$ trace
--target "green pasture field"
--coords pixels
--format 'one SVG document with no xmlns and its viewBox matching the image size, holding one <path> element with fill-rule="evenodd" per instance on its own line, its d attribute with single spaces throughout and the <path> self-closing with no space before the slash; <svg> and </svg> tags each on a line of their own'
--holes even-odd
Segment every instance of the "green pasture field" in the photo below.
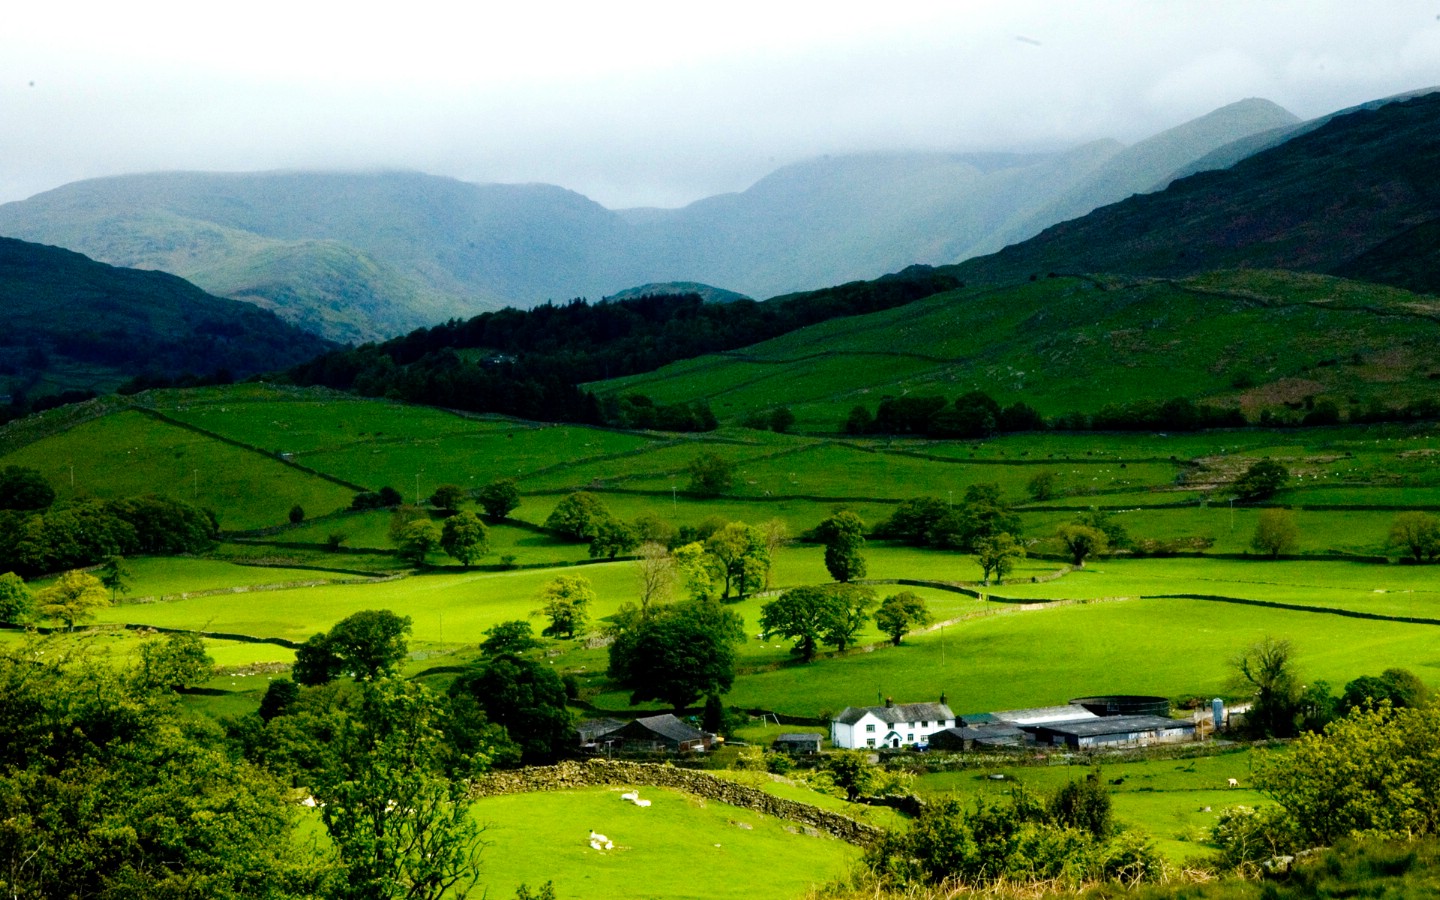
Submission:
<svg viewBox="0 0 1440 900">
<path fill-rule="evenodd" d="M 583 461 L 550 469 L 522 478 L 519 486 L 522 491 L 578 490 L 599 483 L 615 487 L 639 487 L 669 491 L 672 482 L 682 491 L 690 484 L 687 468 L 694 459 L 703 453 L 712 453 L 736 466 L 736 478 L 743 480 L 745 470 L 760 460 L 785 452 L 792 447 L 805 447 L 810 439 L 796 438 L 787 442 L 741 443 L 735 439 L 711 440 L 701 437 L 665 442 L 658 441 L 633 453 Z"/>
<path fill-rule="evenodd" d="M 485 838 L 490 844 L 482 858 L 481 881 L 489 896 L 510 897 L 521 882 L 535 889 L 546 880 L 553 880 L 558 897 L 749 898 L 793 898 L 840 876 L 861 856 L 859 848 L 831 839 L 787 832 L 787 823 L 758 813 L 664 789 L 641 787 L 640 794 L 653 802 L 645 809 L 619 800 L 620 788 L 510 795 L 480 799 L 471 807 L 474 818 L 485 826 Z M 587 843 L 591 830 L 607 835 L 614 842 L 614 850 L 596 852 Z"/>
<path fill-rule="evenodd" d="M 1117 693 L 1223 696 L 1234 693 L 1228 661 L 1244 648 L 1269 635 L 1289 639 L 1296 645 L 1299 669 L 1306 680 L 1323 679 L 1335 685 L 1394 666 L 1409 668 L 1427 683 L 1440 683 L 1440 653 L 1436 653 L 1437 626 L 1414 625 L 1192 600 L 1130 600 L 1033 609 L 1003 604 L 1004 613 L 972 619 L 942 631 L 909 636 L 903 647 L 863 651 L 765 671 L 739 679 L 727 699 L 734 705 L 805 715 L 826 714 L 885 695 L 907 703 L 933 699 L 946 692 L 951 708 L 963 713 L 1064 703 L 1073 697 Z"/>
<path fill-rule="evenodd" d="M 288 466 L 268 456 L 229 445 L 132 411 L 122 411 L 80 425 L 1 457 L 0 464 L 33 467 L 42 473 L 55 489 L 59 500 L 81 497 L 115 498 L 151 493 L 166 495 L 216 510 L 225 529 L 247 529 L 284 523 L 292 505 L 298 504 L 313 514 L 348 507 L 354 492 Z"/>
<path fill-rule="evenodd" d="M 1251 786 L 1250 776 L 1253 752 L 1247 749 L 1210 756 L 1118 762 L 1099 759 L 1096 765 L 1110 795 L 1115 820 L 1123 826 L 1136 827 L 1151 835 L 1168 858 L 1180 864 L 1215 852 L 1218 848 L 1209 843 L 1209 832 L 1225 807 L 1241 805 L 1256 807 L 1271 802 Z M 1017 784 L 1041 794 L 1049 794 L 1068 782 L 1086 778 L 1093 769 L 1088 761 L 1065 765 L 1011 766 L 999 764 L 963 770 L 918 775 L 913 782 L 916 793 L 922 796 L 950 795 L 964 798 L 1004 796 Z M 1241 787 L 1228 788 L 1229 778 L 1237 778 Z M 1005 775 L 1004 781 L 992 779 L 990 775 Z"/>
<path fill-rule="evenodd" d="M 245 566 L 218 560 L 187 557 L 137 557 L 125 561 L 132 573 L 129 592 L 118 597 L 120 605 L 142 605 L 142 601 L 188 592 L 234 590 L 238 592 L 250 587 L 283 585 L 301 582 L 342 579 L 350 576 L 304 569 L 257 566 Z M 39 579 L 32 583 L 32 587 L 46 584 L 49 579 Z"/>
<path fill-rule="evenodd" d="M 415 436 L 402 441 L 375 445 L 362 442 L 338 448 L 295 454 L 297 462 L 354 483 L 376 489 L 387 484 L 399 490 L 408 501 L 414 502 L 417 474 L 420 497 L 428 497 L 440 484 L 455 484 L 466 489 L 477 488 L 501 477 L 522 477 L 548 468 L 639 449 L 659 440 L 632 434 L 572 426 L 544 426 L 517 425 L 512 429 L 486 429 L 473 432 Z"/>
<path fill-rule="evenodd" d="M 180 394 L 154 404 L 155 408 L 174 418 L 237 441 L 271 451 L 310 452 L 359 444 L 379 445 L 431 438 L 441 435 L 539 427 L 533 424 L 498 418 L 465 416 L 444 410 L 377 399 L 362 399 L 333 392 L 293 394 L 278 392 L 251 399 L 225 396 L 192 400 Z"/>
<path fill-rule="evenodd" d="M 1132 540 L 1147 538 L 1165 540 L 1186 537 L 1208 537 L 1214 540 L 1212 553 L 1255 553 L 1251 546 L 1261 509 L 1237 507 L 1232 510 L 1228 504 L 1212 504 L 1206 507 L 1197 506 L 1173 509 L 1151 509 L 1139 507 L 1111 511 L 1114 520 L 1125 527 Z M 1389 530 L 1398 510 L 1334 511 L 1336 510 L 1294 510 L 1298 533 L 1296 553 L 1336 553 L 1397 556 L 1400 550 L 1387 546 Z M 1079 507 L 1072 513 L 1051 511 L 1041 512 L 1020 511 L 1026 539 L 1045 539 L 1053 536 L 1058 525 L 1074 520 L 1085 509 Z M 1044 548 L 1052 552 L 1061 552 L 1059 544 Z"/>
<path fill-rule="evenodd" d="M 1112 560 L 1094 562 L 1055 581 L 1039 584 L 1016 582 L 995 589 L 995 593 L 1019 599 L 1092 599 L 1108 597 L 1150 597 L 1175 594 L 1204 594 L 1373 613 L 1384 615 L 1440 619 L 1440 567 L 1336 561 L 1186 559 Z"/>
</svg>

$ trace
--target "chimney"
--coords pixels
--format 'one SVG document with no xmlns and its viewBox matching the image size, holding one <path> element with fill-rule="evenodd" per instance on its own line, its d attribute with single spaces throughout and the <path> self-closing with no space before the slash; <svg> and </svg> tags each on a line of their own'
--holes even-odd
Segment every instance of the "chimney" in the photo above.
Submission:
<svg viewBox="0 0 1440 900">
<path fill-rule="evenodd" d="M 885 700 L 885 706 L 888 710 L 888 708 L 894 708 L 894 703 L 893 698 L 887 697 Z"/>
<path fill-rule="evenodd" d="M 939 702 L 942 705 L 948 705 L 947 694 L 943 690 L 940 695 Z"/>
</svg>

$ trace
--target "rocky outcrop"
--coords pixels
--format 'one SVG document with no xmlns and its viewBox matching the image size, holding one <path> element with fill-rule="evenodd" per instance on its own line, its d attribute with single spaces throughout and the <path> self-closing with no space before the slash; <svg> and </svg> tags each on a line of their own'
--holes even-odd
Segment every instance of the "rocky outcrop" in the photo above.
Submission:
<svg viewBox="0 0 1440 900">
<path fill-rule="evenodd" d="M 600 786 L 648 786 L 674 789 L 711 800 L 756 811 L 792 822 L 856 845 L 867 846 L 878 840 L 882 833 L 881 829 L 835 812 L 773 796 L 763 791 L 700 771 L 638 762 L 598 759 L 585 761 L 570 761 L 547 767 L 531 767 L 490 773 L 472 783 L 471 798 L 540 791 L 571 790 Z"/>
</svg>

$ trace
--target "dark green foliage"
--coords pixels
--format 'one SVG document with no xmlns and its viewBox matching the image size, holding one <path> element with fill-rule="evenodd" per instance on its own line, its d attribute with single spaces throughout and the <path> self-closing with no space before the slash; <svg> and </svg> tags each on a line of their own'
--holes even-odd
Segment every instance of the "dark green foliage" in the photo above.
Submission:
<svg viewBox="0 0 1440 900">
<path fill-rule="evenodd" d="M 40 510 L 49 507 L 55 499 L 55 491 L 39 471 L 30 468 L 12 465 L 7 465 L 0 473 L 0 509 L 27 510 Z"/>
<path fill-rule="evenodd" d="M 931 546 L 974 552 L 978 540 L 1004 533 L 1014 536 L 1021 532 L 1020 519 L 1001 498 L 999 487 L 993 483 L 970 484 L 958 506 L 933 497 L 916 498 L 899 503 L 890 518 L 876 527 L 874 536 L 900 541 L 916 546 Z"/>
<path fill-rule="evenodd" d="M 869 610 L 874 607 L 875 595 L 871 588 L 854 585 L 799 587 L 783 592 L 777 599 L 762 605 L 760 624 L 766 635 L 778 635 L 796 641 L 792 651 L 806 662 L 812 661 L 820 644 L 825 642 L 844 652 L 869 617 Z"/>
<path fill-rule="evenodd" d="M 53 506 L 42 513 L 0 512 L 0 567 L 31 575 L 94 565 L 112 556 L 139 554 L 175 554 L 204 551 L 212 547 L 217 530 L 215 520 L 205 511 L 184 502 L 151 496 L 109 501 L 84 500 Z"/>
<path fill-rule="evenodd" d="M 1071 781 L 1059 788 L 1051 799 L 1049 810 L 1052 820 L 1061 826 L 1087 832 L 1096 839 L 1103 839 L 1109 835 L 1113 827 L 1110 795 L 1102 782 L 1098 770 L 1090 773 L 1083 779 Z"/>
<path fill-rule="evenodd" d="M 473 562 L 489 553 L 489 534 L 484 522 L 474 512 L 466 511 L 454 515 L 446 519 L 442 528 L 439 543 L 446 553 L 468 567 Z"/>
<path fill-rule="evenodd" d="M 58 645 L 43 643 L 0 654 L 0 861 L 0 886 L 6 897 L 37 898 L 203 897 L 230 900 L 315 896 L 317 876 L 292 855 L 292 822 L 279 786 L 269 775 L 233 757 L 215 728 L 196 716 L 182 713 L 164 692 L 150 692 L 112 667 L 69 657 Z"/>
<path fill-rule="evenodd" d="M 122 556 L 115 555 L 108 558 L 100 570 L 100 581 L 111 593 L 111 602 L 115 602 L 120 594 L 128 594 L 133 573 Z"/>
<path fill-rule="evenodd" d="M 29 624 L 35 618 L 36 610 L 34 594 L 20 577 L 11 571 L 0 576 L 0 624 L 18 625 Z"/>
<path fill-rule="evenodd" d="M 815 537 L 825 545 L 825 566 L 835 580 L 841 583 L 864 577 L 868 569 L 863 555 L 865 524 L 854 512 L 841 511 L 822 521 L 815 529 Z"/>
<path fill-rule="evenodd" d="M 635 528 L 615 519 L 609 519 L 601 522 L 588 549 L 589 557 L 597 559 L 603 557 L 614 559 L 617 555 L 631 553 L 640 545 L 639 534 Z"/>
<path fill-rule="evenodd" d="M 178 691 L 200 685 L 213 676 L 215 663 L 206 650 L 202 639 L 194 633 L 177 632 L 149 639 L 142 644 L 139 650 L 139 663 L 136 673 L 137 680 L 147 690 L 167 690 Z"/>
<path fill-rule="evenodd" d="M 485 631 L 487 638 L 479 644 L 482 651 L 489 656 L 517 656 L 540 647 L 544 644 L 534 636 L 530 623 L 523 620 L 512 620 L 495 625 Z"/>
<path fill-rule="evenodd" d="M 475 492 L 475 498 L 485 510 L 486 515 L 496 520 L 503 520 L 516 508 L 521 504 L 515 478 L 502 478 L 489 483 Z"/>
<path fill-rule="evenodd" d="M 957 398 L 952 407 L 938 412 L 931 421 L 928 432 L 938 437 L 970 439 L 990 437 L 1000 431 L 1001 409 L 993 398 L 981 391 L 972 391 Z"/>
<path fill-rule="evenodd" d="M 393 672 L 408 654 L 408 636 L 412 624 L 409 616 L 398 616 L 388 610 L 362 610 L 341 620 L 326 633 L 313 635 L 297 650 L 295 666 L 291 673 L 297 683 L 313 686 L 326 683 L 341 675 L 349 675 L 360 681 L 371 681 Z"/>
<path fill-rule="evenodd" d="M 1398 514 L 1393 522 L 1388 535 L 1388 543 L 1392 546 L 1400 547 L 1409 553 L 1414 562 L 1434 561 L 1440 554 L 1440 518 L 1425 512 L 1411 511 Z"/>
<path fill-rule="evenodd" d="M 289 371 L 296 384 L 319 384 L 374 396 L 394 394 L 405 400 L 468 410 L 501 412 L 534 419 L 600 423 L 601 406 L 577 385 L 656 369 L 673 361 L 743 347 L 817 322 L 894 307 L 959 286 L 953 278 L 937 276 L 927 267 L 913 267 L 897 275 L 758 302 L 747 300 L 707 305 L 698 295 L 650 296 L 589 304 L 582 300 L 538 306 L 527 311 L 508 309 L 418 330 L 387 342 L 327 354 Z M 690 427 L 676 430 L 707 430 L 715 425 L 707 405 L 680 404 Z M 612 415 L 645 415 L 646 404 L 616 402 Z M 477 362 L 466 362 L 454 351 L 475 348 L 490 351 Z M 666 427 L 659 423 L 634 427 Z"/>
<path fill-rule="evenodd" d="M 1026 557 L 1026 549 L 1012 535 L 1002 532 L 991 536 L 981 537 L 975 541 L 974 550 L 976 558 L 982 569 L 982 584 L 988 585 L 993 572 L 997 583 L 1002 583 L 1018 562 Z"/>
<path fill-rule="evenodd" d="M 560 575 L 543 585 L 536 599 L 542 604 L 542 611 L 550 620 L 551 624 L 542 631 L 543 636 L 572 638 L 586 627 L 588 620 L 588 608 L 595 599 L 595 593 L 589 580 L 581 576 Z"/>
<path fill-rule="evenodd" d="M 657 404 L 644 395 L 630 394 L 617 398 L 608 396 L 600 405 L 601 415 L 606 422 L 617 427 L 624 428 L 678 432 L 702 432 L 711 431 L 718 427 L 718 422 L 708 403 L 704 401 L 686 402 L 671 404 Z"/>
<path fill-rule="evenodd" d="M 1089 557 L 1104 555 L 1109 549 L 1109 542 L 1105 533 L 1096 528 L 1087 525 L 1075 523 L 1062 524 L 1057 530 L 1056 536 L 1064 546 L 1074 566 L 1082 568 Z"/>
<path fill-rule="evenodd" d="M 451 484 L 445 484 L 437 487 L 429 498 L 430 505 L 443 514 L 451 515 L 458 511 L 459 507 L 466 500 L 466 494 L 459 486 Z"/>
<path fill-rule="evenodd" d="M 1287 640 L 1267 637 L 1247 648 L 1231 661 L 1237 686 L 1253 697 L 1253 704 L 1246 717 L 1246 725 L 1256 736 L 1275 737 L 1292 737 L 1298 732 L 1298 719 L 1301 713 L 1301 683 L 1296 669 L 1294 646 Z"/>
<path fill-rule="evenodd" d="M 947 405 L 946 399 L 938 396 L 885 397 L 879 404 L 870 430 L 882 434 L 927 434 L 931 432 L 934 419 Z"/>
<path fill-rule="evenodd" d="M 690 478 L 687 490 L 693 494 L 710 497 L 718 496 L 731 488 L 734 478 L 734 465 L 717 454 L 707 451 L 696 456 L 687 467 Z"/>
<path fill-rule="evenodd" d="M 843 431 L 848 434 L 859 435 L 868 433 L 874 430 L 874 418 L 864 406 L 858 405 L 852 408 L 845 421 Z"/>
<path fill-rule="evenodd" d="M 1358 707 L 1387 703 L 1394 708 L 1414 708 L 1425 704 L 1430 698 L 1429 688 L 1413 673 L 1403 668 L 1389 668 L 1379 676 L 1361 676 L 1346 684 L 1339 704 L 1342 714 Z"/>
<path fill-rule="evenodd" d="M 571 741 L 571 718 L 566 706 L 566 693 L 560 677 L 548 665 L 512 655 L 490 658 L 459 677 L 451 688 L 452 695 L 463 694 L 472 698 L 490 723 L 503 727 L 510 740 L 519 746 L 525 764 L 547 763 L 564 754 Z"/>
<path fill-rule="evenodd" d="M 598 497 L 587 492 L 580 491 L 569 494 L 558 503 L 545 522 L 545 527 L 568 539 L 578 541 L 589 541 L 595 538 L 602 523 L 612 520 L 613 516 Z"/>
<path fill-rule="evenodd" d="M 736 649 L 744 640 L 743 623 L 739 616 L 713 601 L 698 600 L 662 606 L 620 631 L 609 650 L 609 675 L 633 690 L 631 702 L 636 704 L 649 700 L 659 700 L 678 710 L 689 706 L 702 696 L 719 697 L 729 690 L 733 682 Z"/>
<path fill-rule="evenodd" d="M 535 893 L 531 892 L 527 884 L 523 883 L 517 887 L 514 900 L 557 900 L 557 895 L 552 881 L 547 881 Z"/>
<path fill-rule="evenodd" d="M 876 625 L 881 631 L 890 636 L 893 645 L 899 646 L 905 634 L 917 627 L 929 624 L 931 620 L 931 615 L 923 598 L 910 591 L 903 591 L 897 594 L 887 597 L 881 604 L 874 617 Z"/>
<path fill-rule="evenodd" d="M 7 345 L 0 359 L 26 379 L 37 379 L 65 364 L 80 364 L 113 384 L 149 372 L 168 379 L 189 373 L 213 373 L 212 384 L 296 364 L 336 346 L 306 333 L 253 304 L 211 296 L 188 282 L 165 273 L 107 266 L 61 248 L 0 238 L 0 308 L 6 309 Z M 15 353 L 26 346 L 37 352 Z"/>
<path fill-rule="evenodd" d="M 401 528 L 395 538 L 396 547 L 400 556 L 416 566 L 423 566 L 429 554 L 441 546 L 442 534 L 429 519 L 417 519 L 408 522 Z"/>
<path fill-rule="evenodd" d="M 705 556 L 722 584 L 721 599 L 729 599 L 733 591 L 741 600 L 752 591 L 763 589 L 771 563 L 765 536 L 759 529 L 741 522 L 732 522 L 717 530 L 704 541 Z"/>
<path fill-rule="evenodd" d="M 868 761 L 868 754 L 858 750 L 839 750 L 827 755 L 825 761 L 825 768 L 830 774 L 836 786 L 844 789 L 850 802 L 856 802 L 861 795 L 869 793 L 874 777 L 875 771 Z"/>
<path fill-rule="evenodd" d="M 1247 502 L 1265 499 L 1274 495 L 1290 478 L 1290 472 L 1282 463 L 1268 458 L 1255 461 L 1235 482 L 1232 487 L 1237 499 Z"/>
<path fill-rule="evenodd" d="M 267 723 L 276 717 L 285 714 L 289 708 L 300 696 L 300 688 L 296 683 L 287 678 L 276 678 L 270 682 L 259 706 L 258 714 L 261 719 Z"/>
<path fill-rule="evenodd" d="M 288 514 L 288 519 L 292 525 L 299 525 L 305 520 L 305 512 L 302 506 L 297 504 L 292 506 Z"/>
</svg>

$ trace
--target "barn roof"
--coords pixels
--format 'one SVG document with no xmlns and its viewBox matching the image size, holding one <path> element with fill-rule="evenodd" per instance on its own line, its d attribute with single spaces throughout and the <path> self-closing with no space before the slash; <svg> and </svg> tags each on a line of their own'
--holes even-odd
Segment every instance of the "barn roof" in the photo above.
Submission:
<svg viewBox="0 0 1440 900">
<path fill-rule="evenodd" d="M 1098 719 L 1095 714 L 1079 706 L 1067 705 L 1047 707 L 1000 711 L 992 713 L 993 719 L 1021 726 L 1038 726 Z"/>
<path fill-rule="evenodd" d="M 821 734 L 810 732 L 804 733 L 783 733 L 776 736 L 775 742 L 792 743 L 820 743 L 824 737 Z"/>
<path fill-rule="evenodd" d="M 706 737 L 705 733 L 687 724 L 672 714 L 662 714 L 662 715 L 640 718 L 621 729 L 622 733 L 628 737 L 637 735 L 637 731 L 647 731 L 677 744 L 702 740 Z"/>
<path fill-rule="evenodd" d="M 1055 733 L 1080 737 L 1092 737 L 1179 728 L 1186 729 L 1195 729 L 1195 722 L 1187 719 L 1176 719 L 1154 716 L 1115 716 L 1097 718 L 1093 720 L 1051 724 L 1043 726 L 1048 730 Z"/>
</svg>

